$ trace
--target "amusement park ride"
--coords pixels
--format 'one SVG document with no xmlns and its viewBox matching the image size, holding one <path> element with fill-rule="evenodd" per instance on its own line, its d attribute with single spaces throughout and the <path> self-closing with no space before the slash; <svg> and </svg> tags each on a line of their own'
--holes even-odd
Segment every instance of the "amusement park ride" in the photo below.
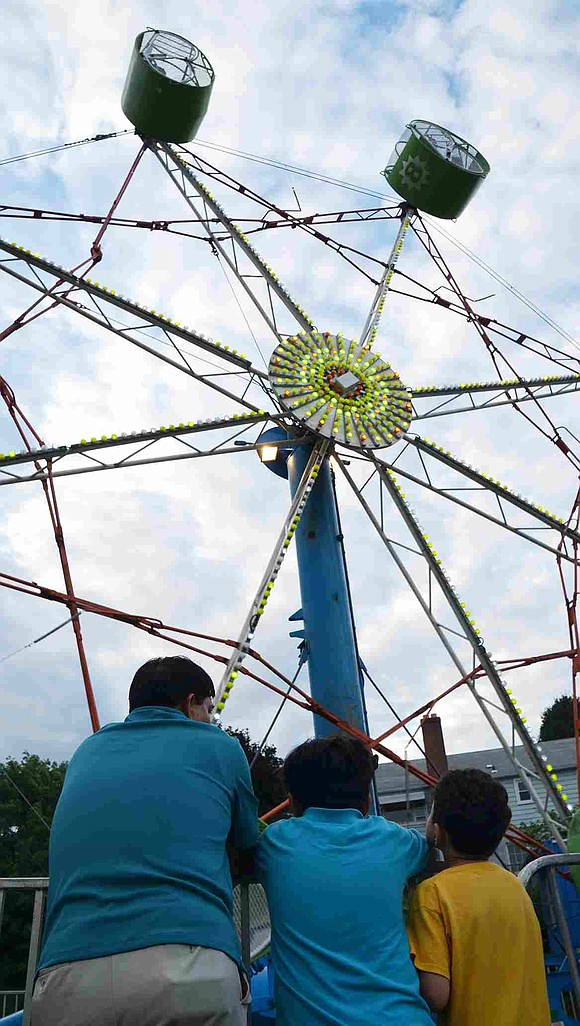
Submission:
<svg viewBox="0 0 580 1026">
<path fill-rule="evenodd" d="M 78 616 L 84 611 L 114 619 L 217 659 L 225 666 L 216 701 L 222 712 L 236 682 L 245 674 L 313 714 L 317 734 L 342 730 L 365 739 L 378 752 L 401 763 L 385 742 L 396 730 L 431 709 L 441 694 L 376 738 L 370 738 L 334 478 L 342 476 L 410 590 L 456 671 L 443 695 L 467 688 L 509 759 L 557 847 L 562 848 L 572 807 L 514 698 L 507 677 L 516 668 L 560 658 L 571 662 L 574 699 L 578 661 L 577 600 L 579 525 L 578 495 L 569 514 L 560 518 L 462 460 L 424 435 L 422 422 L 471 410 L 511 407 L 557 448 L 576 493 L 580 454 L 546 410 L 542 401 L 580 389 L 580 360 L 560 349 L 481 314 L 464 294 L 423 217 L 457 219 L 491 170 L 482 154 L 453 132 L 427 121 L 411 121 L 395 148 L 383 175 L 402 200 L 376 212 L 395 225 L 390 253 L 381 261 L 331 237 L 322 226 L 347 221 L 352 211 L 306 216 L 288 212 L 214 166 L 189 147 L 207 111 L 215 76 L 208 59 L 193 45 L 175 34 L 149 29 L 137 36 L 121 104 L 138 137 L 138 153 L 105 218 L 62 214 L 67 219 L 101 222 L 88 259 L 71 270 L 0 238 L 0 273 L 31 287 L 31 305 L 0 333 L 2 340 L 51 309 L 64 308 L 138 347 L 237 406 L 235 414 L 124 435 L 87 438 L 69 445 L 46 447 L 6 381 L 0 378 L 0 392 L 25 447 L 0 455 L 0 486 L 27 481 L 41 483 L 48 505 L 65 581 L 64 591 L 0 573 L 2 587 L 62 603 L 70 611 L 93 728 L 100 726 Z M 246 618 L 234 642 L 168 626 L 157 620 L 104 606 L 75 594 L 55 490 L 61 476 L 256 449 L 266 467 L 290 483 L 290 505 Z M 188 217 L 265 324 L 274 342 L 266 371 L 256 367 L 243 354 L 113 291 L 90 276 L 102 257 L 101 241 L 110 225 L 131 223 L 115 216 L 117 206 L 147 154 L 179 192 Z M 561 577 L 570 642 L 567 650 L 497 662 L 404 494 L 405 482 L 424 488 L 554 556 Z M 447 296 L 416 282 L 420 292 L 408 293 L 468 322 L 491 360 L 496 378 L 489 382 L 423 387 L 405 379 L 376 348 L 384 305 L 398 279 L 401 250 L 411 235 L 440 272 Z M 318 327 L 259 253 L 248 236 L 288 227 L 311 237 L 374 282 L 374 295 L 358 340 Z M 254 650 L 254 638 L 293 538 L 297 546 L 303 626 L 311 693 L 297 686 Z M 552 364 L 550 377 L 522 377 L 499 348 L 503 343 Z M 400 517 L 425 573 L 415 574 L 386 526 L 386 506 Z M 220 197 L 228 193 L 255 204 L 262 218 L 249 219 L 246 232 L 228 215 Z M 435 465 L 460 474 L 465 491 L 441 489 L 427 469 Z M 170 437 L 186 444 L 183 453 L 154 457 L 151 450 Z M 55 220 L 54 212 L 3 207 L 0 214 Z M 514 827 L 511 840 L 535 853 L 536 843 Z M 261 953 L 268 930 L 256 927 L 252 955 Z M 471 500 L 472 491 L 492 496 L 496 511 Z M 422 470 L 406 470 L 402 454 L 413 452 Z M 207 652 L 208 642 L 226 644 L 227 656 Z M 196 361 L 196 355 L 213 360 L 213 374 Z M 361 468 L 368 471 L 364 486 L 356 480 Z M 409 765 L 429 785 L 432 778 Z M 378 487 L 378 503 L 366 484 Z M 170 342 L 172 357 L 158 343 Z M 156 222 L 132 222 L 153 229 Z"/>
</svg>

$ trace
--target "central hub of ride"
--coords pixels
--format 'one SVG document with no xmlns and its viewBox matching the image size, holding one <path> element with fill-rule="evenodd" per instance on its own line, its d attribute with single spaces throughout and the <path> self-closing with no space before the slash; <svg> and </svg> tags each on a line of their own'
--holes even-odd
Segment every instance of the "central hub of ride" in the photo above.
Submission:
<svg viewBox="0 0 580 1026">
<path fill-rule="evenodd" d="M 269 375 L 272 386 L 283 407 L 302 423 L 313 431 L 354 448 L 373 449 L 386 447 L 396 442 L 408 428 L 412 417 L 411 395 L 389 363 L 371 350 L 370 344 L 346 339 L 340 334 L 304 332 L 290 338 L 279 344 L 272 354 L 269 366 Z"/>
</svg>

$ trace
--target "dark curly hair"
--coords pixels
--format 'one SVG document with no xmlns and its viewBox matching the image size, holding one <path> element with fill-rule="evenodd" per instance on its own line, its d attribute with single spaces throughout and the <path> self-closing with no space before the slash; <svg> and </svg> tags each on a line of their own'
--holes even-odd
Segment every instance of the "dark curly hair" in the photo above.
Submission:
<svg viewBox="0 0 580 1026">
<path fill-rule="evenodd" d="M 448 772 L 437 783 L 434 794 L 433 821 L 446 831 L 451 845 L 459 854 L 475 859 L 487 859 L 492 854 L 502 838 L 511 820 L 511 810 L 508 804 L 508 795 L 502 784 L 487 773 L 476 769 L 459 769 Z"/>
<path fill-rule="evenodd" d="M 289 753 L 284 764 L 284 777 L 286 788 L 305 810 L 310 807 L 338 809 L 353 808 L 363 811 L 367 801 L 371 782 L 378 760 L 360 740 L 337 734 L 329 737 L 308 740 Z"/>
</svg>

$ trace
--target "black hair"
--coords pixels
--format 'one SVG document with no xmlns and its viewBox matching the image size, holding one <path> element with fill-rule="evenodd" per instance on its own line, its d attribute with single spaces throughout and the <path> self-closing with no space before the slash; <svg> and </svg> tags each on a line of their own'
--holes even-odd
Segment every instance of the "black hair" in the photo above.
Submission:
<svg viewBox="0 0 580 1026">
<path fill-rule="evenodd" d="M 189 658 L 180 656 L 154 658 L 143 664 L 134 675 L 129 692 L 129 711 L 146 706 L 162 706 L 176 708 L 189 694 L 193 694 L 197 704 L 201 704 L 206 697 L 213 697 L 215 693 L 214 686 L 209 675 Z"/>
<path fill-rule="evenodd" d="M 503 836 L 511 820 L 511 811 L 506 790 L 501 783 L 485 772 L 471 768 L 453 770 L 444 775 L 437 783 L 434 794 L 433 821 L 446 831 L 451 845 L 458 854 L 478 860 L 487 859 L 493 853 Z"/>
<path fill-rule="evenodd" d="M 284 765 L 284 777 L 287 790 L 305 810 L 310 807 L 338 809 L 353 808 L 363 811 L 366 804 L 377 759 L 360 740 L 338 734 L 329 737 L 308 740 L 293 750 L 286 758 Z"/>
</svg>

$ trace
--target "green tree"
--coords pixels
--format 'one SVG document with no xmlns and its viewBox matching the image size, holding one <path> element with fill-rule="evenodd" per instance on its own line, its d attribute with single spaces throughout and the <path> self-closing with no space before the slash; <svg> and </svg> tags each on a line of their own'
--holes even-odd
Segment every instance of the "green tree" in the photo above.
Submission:
<svg viewBox="0 0 580 1026">
<path fill-rule="evenodd" d="M 252 766 L 251 772 L 254 791 L 259 802 L 258 812 L 260 816 L 282 802 L 287 796 L 283 781 L 282 772 L 283 760 L 277 756 L 275 746 L 265 745 Z M 243 748 L 249 763 L 252 764 L 260 745 L 252 740 L 247 729 L 235 730 L 227 727 L 227 733 L 237 738 Z"/>
<path fill-rule="evenodd" d="M 572 696 L 562 695 L 543 711 L 541 721 L 539 740 L 546 741 L 574 737 L 573 708 Z"/>
<path fill-rule="evenodd" d="M 48 852 L 49 828 L 62 786 L 67 764 L 43 759 L 25 752 L 20 762 L 10 759 L 0 765 L 0 877 L 44 877 L 48 875 Z M 0 990 L 24 989 L 32 913 L 33 894 L 14 893 L 7 895 L 3 927 L 0 936 Z"/>
<path fill-rule="evenodd" d="M 546 824 L 541 818 L 527 823 L 521 823 L 520 826 L 521 830 L 538 842 L 543 843 L 553 838 Z"/>
</svg>

